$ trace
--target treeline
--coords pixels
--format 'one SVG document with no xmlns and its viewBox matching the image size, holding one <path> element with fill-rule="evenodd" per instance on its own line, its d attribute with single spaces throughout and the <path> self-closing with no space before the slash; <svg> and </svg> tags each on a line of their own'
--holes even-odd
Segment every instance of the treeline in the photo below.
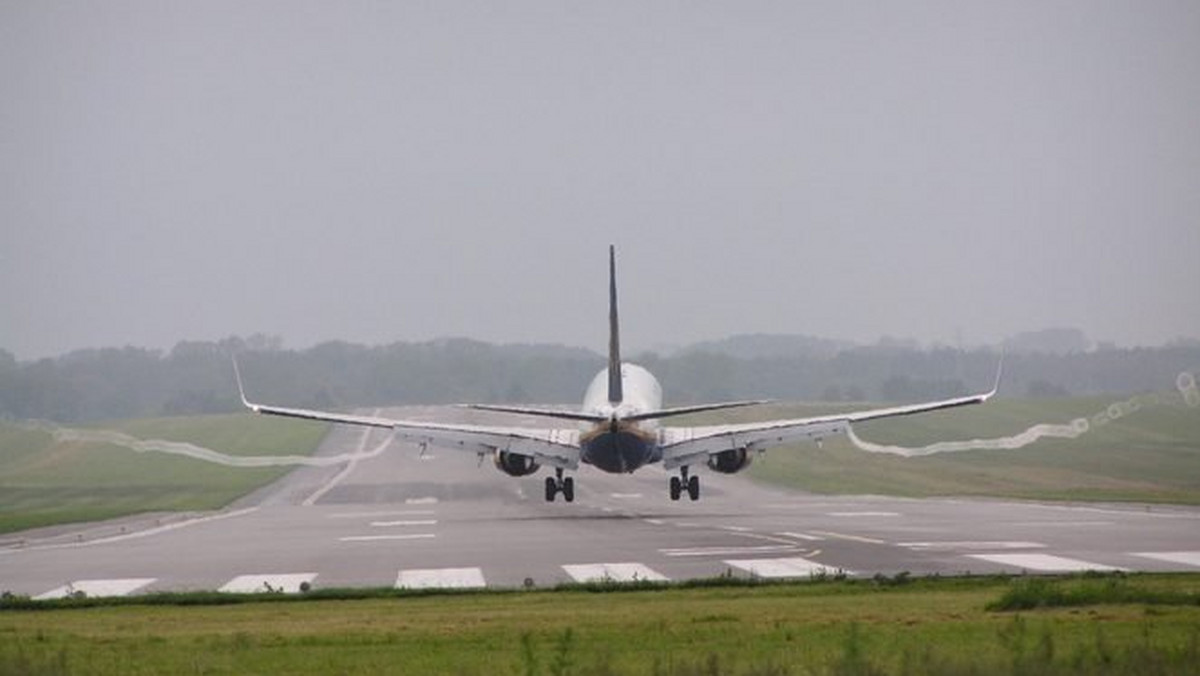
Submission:
<svg viewBox="0 0 1200 676">
<path fill-rule="evenodd" d="M 54 359 L 20 362 L 0 349 L 0 417 L 68 422 L 233 411 L 240 407 L 229 357 L 237 353 L 251 398 L 281 405 L 322 408 L 475 402 L 575 403 L 588 382 L 604 365 L 604 357 L 584 349 L 545 345 L 495 345 L 464 339 L 368 346 L 333 341 L 302 350 L 284 349 L 278 339 L 256 336 L 209 342 L 183 342 L 166 352 L 133 347 L 81 350 Z M 898 401 L 951 396 L 990 388 L 999 356 L 994 350 L 921 349 L 881 345 L 755 357 L 733 356 L 710 345 L 669 356 L 634 355 L 632 359 L 653 371 L 663 383 L 669 405 L 767 396 L 779 400 Z M 1007 356 L 1001 396 L 1113 395 L 1173 389 L 1179 372 L 1200 372 L 1200 346 L 1127 349 L 1110 348 L 1069 354 L 1025 353 Z"/>
</svg>

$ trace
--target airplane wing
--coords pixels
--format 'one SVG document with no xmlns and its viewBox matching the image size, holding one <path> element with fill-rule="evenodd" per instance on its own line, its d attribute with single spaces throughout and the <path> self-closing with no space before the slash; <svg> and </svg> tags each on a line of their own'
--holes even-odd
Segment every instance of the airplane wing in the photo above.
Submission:
<svg viewBox="0 0 1200 676">
<path fill-rule="evenodd" d="M 997 390 L 995 386 L 990 392 L 938 401 L 807 418 L 712 426 L 668 428 L 661 429 L 664 468 L 669 470 L 706 461 L 709 456 L 731 450 L 763 451 L 771 447 L 803 440 L 818 441 L 829 436 L 845 433 L 851 423 L 885 418 L 902 416 L 982 403 L 994 396 Z"/>
<path fill-rule="evenodd" d="M 273 406 L 253 403 L 246 398 L 239 370 L 235 360 L 234 369 L 243 405 L 255 413 L 344 424 L 391 429 L 397 437 L 410 442 L 469 452 L 479 455 L 491 454 L 498 450 L 530 457 L 540 464 L 571 470 L 578 468 L 580 458 L 579 429 L 551 429 L 434 423 Z"/>
</svg>

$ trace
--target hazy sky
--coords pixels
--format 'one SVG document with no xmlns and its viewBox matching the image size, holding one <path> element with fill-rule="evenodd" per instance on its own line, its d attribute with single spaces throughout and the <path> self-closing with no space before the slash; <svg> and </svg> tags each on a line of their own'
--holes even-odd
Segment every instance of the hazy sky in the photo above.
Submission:
<svg viewBox="0 0 1200 676">
<path fill-rule="evenodd" d="M 618 245 L 624 343 L 634 348 L 752 332 L 799 333 L 872 341 L 885 334 L 931 341 L 980 343 L 1047 326 L 1077 326 L 1096 339 L 1146 345 L 1200 332 L 1200 2 L 543 2 L 0 2 L 0 346 L 26 359 L 92 346 L 171 347 L 176 341 L 261 332 L 280 335 L 294 348 L 334 338 L 369 343 L 460 335 L 498 342 L 559 342 L 601 349 L 606 339 L 606 245 Z"/>
</svg>

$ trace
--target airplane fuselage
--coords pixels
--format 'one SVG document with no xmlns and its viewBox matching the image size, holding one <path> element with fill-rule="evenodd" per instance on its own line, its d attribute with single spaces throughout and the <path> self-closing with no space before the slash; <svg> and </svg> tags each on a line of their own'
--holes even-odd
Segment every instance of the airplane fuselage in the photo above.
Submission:
<svg viewBox="0 0 1200 676">
<path fill-rule="evenodd" d="M 621 376 L 623 396 L 619 404 L 608 401 L 609 375 L 607 368 L 598 373 L 587 388 L 582 407 L 583 412 L 607 418 L 607 422 L 589 424 L 580 435 L 581 461 L 609 473 L 630 473 L 644 465 L 661 461 L 661 451 L 658 444 L 658 429 L 654 421 L 625 421 L 628 416 L 662 409 L 662 387 L 655 377 L 643 367 L 628 363 L 621 363 Z"/>
</svg>

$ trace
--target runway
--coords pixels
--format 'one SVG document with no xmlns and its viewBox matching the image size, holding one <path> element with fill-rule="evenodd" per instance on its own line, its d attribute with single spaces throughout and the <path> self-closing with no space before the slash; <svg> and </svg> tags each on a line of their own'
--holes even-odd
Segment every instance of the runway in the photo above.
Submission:
<svg viewBox="0 0 1200 676">
<path fill-rule="evenodd" d="M 967 499 L 913 499 L 867 496 L 817 496 L 762 486 L 743 477 L 701 472 L 702 500 L 670 502 L 665 471 L 653 467 L 620 477 L 585 468 L 576 474 L 576 502 L 543 502 L 544 471 L 520 480 L 500 473 L 488 458 L 432 448 L 427 451 L 391 440 L 387 432 L 337 427 L 324 439 L 319 455 L 379 452 L 349 465 L 322 468 L 304 467 L 222 511 L 203 515 L 154 515 L 97 524 L 0 537 L 0 590 L 46 598 L 80 591 L 92 595 L 118 595 L 171 590 L 298 591 L 304 588 L 385 586 L 422 587 L 538 587 L 583 580 L 683 580 L 721 575 L 805 578 L 826 573 L 849 575 L 1031 573 L 1089 570 L 1200 571 L 1200 508 L 1166 506 L 1061 504 Z M 447 408 L 419 407 L 387 411 L 391 415 L 432 420 L 513 423 L 513 418 Z"/>
</svg>

